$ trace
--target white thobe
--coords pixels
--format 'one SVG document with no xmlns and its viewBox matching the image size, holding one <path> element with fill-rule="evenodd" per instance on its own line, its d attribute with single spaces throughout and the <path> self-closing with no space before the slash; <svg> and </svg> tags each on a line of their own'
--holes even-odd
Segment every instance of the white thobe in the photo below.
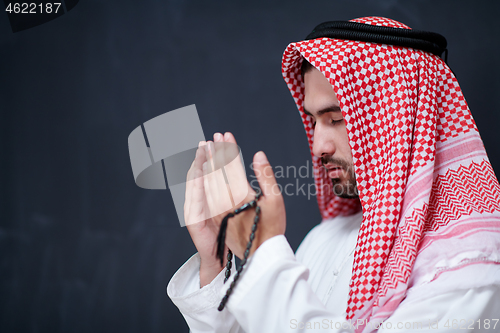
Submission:
<svg viewBox="0 0 500 333">
<path fill-rule="evenodd" d="M 310 332 L 353 332 L 356 324 L 345 319 L 351 274 L 357 237 L 362 218 L 362 213 L 326 220 L 314 227 L 303 240 L 295 255 L 284 235 L 273 237 L 262 244 L 249 259 L 223 311 L 219 312 L 217 308 L 235 274 L 234 264 L 230 280 L 223 284 L 225 269 L 209 284 L 200 289 L 199 275 L 200 259 L 198 254 L 193 255 L 173 276 L 167 287 L 167 293 L 184 317 L 192 333 L 204 332 L 231 333 L 241 332 L 272 333 L 305 331 Z M 406 297 L 392 315 L 379 328 L 378 332 L 473 332 L 500 332 L 500 286 L 493 284 L 479 288 L 457 290 L 435 295 L 436 286 L 446 283 L 447 279 L 456 277 L 444 273 L 430 283 L 409 288 Z M 460 278 L 474 279 L 474 273 L 480 264 L 460 269 Z M 500 280 L 500 265 L 489 265 L 482 270 L 499 277 L 496 281 Z"/>
</svg>

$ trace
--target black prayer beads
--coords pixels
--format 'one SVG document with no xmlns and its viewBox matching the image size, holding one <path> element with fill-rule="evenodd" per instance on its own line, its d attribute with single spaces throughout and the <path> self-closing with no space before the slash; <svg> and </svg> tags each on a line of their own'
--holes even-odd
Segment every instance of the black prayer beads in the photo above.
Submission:
<svg viewBox="0 0 500 333">
<path fill-rule="evenodd" d="M 258 223 L 260 219 L 260 208 L 257 204 L 258 199 L 262 196 L 261 191 L 256 195 L 255 199 L 250 202 L 243 205 L 232 213 L 227 214 L 226 219 L 240 213 L 245 210 L 255 207 L 256 214 L 254 218 L 254 222 L 252 226 L 250 237 L 242 260 L 234 278 L 226 292 L 218 307 L 218 311 L 222 311 L 224 308 L 230 295 L 234 289 L 234 287 L 239 278 L 242 271 L 247 262 L 250 250 L 251 249 Z M 228 261 L 227 262 L 224 282 L 225 284 L 231 274 L 230 270 L 232 266 L 232 253 L 230 249 L 227 257 Z M 223 232 L 225 233 L 225 229 Z"/>
</svg>

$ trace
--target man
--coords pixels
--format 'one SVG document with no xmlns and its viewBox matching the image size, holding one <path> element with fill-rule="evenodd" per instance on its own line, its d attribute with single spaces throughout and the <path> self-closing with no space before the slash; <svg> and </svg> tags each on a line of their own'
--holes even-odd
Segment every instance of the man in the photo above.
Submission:
<svg viewBox="0 0 500 333">
<path fill-rule="evenodd" d="M 212 252 L 221 216 L 187 227 L 199 252 L 182 266 L 169 283 L 167 292 L 185 318 L 192 332 L 288 332 L 300 330 L 334 332 L 400 332 L 499 331 L 500 293 L 500 189 L 457 81 L 442 59 L 428 52 L 399 46 L 320 37 L 290 44 L 283 55 L 282 72 L 303 120 L 312 153 L 319 206 L 324 220 L 311 230 L 294 255 L 283 234 L 286 225 L 282 196 L 270 190 L 275 182 L 265 155 L 260 152 L 254 156 L 254 169 L 264 196 L 257 202 L 261 208 L 261 220 L 249 259 L 223 311 L 217 311 L 217 306 L 233 280 L 223 283 L 224 273 Z M 210 180 L 201 181 L 203 166 L 218 151 L 211 141 L 208 157 L 201 148 L 190 172 L 198 179 L 186 193 L 186 215 L 199 210 L 200 192 L 205 194 L 209 205 L 216 205 L 214 185 Z M 252 225 L 252 210 L 231 218 L 228 224 L 226 244 L 241 259 Z M 366 17 L 351 22 L 404 29 L 408 27 L 391 19 Z M 214 142 L 236 143 L 232 134 L 214 134 Z M 254 193 L 250 189 L 247 201 L 253 199 Z"/>
</svg>

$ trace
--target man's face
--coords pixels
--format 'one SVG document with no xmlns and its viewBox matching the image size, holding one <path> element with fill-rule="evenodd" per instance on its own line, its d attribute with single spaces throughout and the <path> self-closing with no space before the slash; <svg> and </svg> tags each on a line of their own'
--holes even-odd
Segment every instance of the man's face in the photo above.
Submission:
<svg viewBox="0 0 500 333">
<path fill-rule="evenodd" d="M 314 126 L 313 154 L 321 159 L 324 167 L 328 175 L 332 180 L 334 194 L 343 198 L 354 198 L 358 197 L 352 154 L 349 144 L 346 126 L 335 92 L 329 82 L 318 69 L 314 68 L 306 72 L 304 76 L 305 91 L 304 102 L 304 109 L 305 113 L 311 116 Z"/>
</svg>

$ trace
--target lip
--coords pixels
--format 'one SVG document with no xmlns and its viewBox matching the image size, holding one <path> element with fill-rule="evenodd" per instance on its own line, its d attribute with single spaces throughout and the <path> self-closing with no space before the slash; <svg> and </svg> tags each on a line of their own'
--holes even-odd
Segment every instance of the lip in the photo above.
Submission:
<svg viewBox="0 0 500 333">
<path fill-rule="evenodd" d="M 326 165 L 324 166 L 327 172 L 328 176 L 328 177 L 333 179 L 336 178 L 340 178 L 343 172 L 343 171 L 342 167 L 335 165 Z"/>
</svg>

